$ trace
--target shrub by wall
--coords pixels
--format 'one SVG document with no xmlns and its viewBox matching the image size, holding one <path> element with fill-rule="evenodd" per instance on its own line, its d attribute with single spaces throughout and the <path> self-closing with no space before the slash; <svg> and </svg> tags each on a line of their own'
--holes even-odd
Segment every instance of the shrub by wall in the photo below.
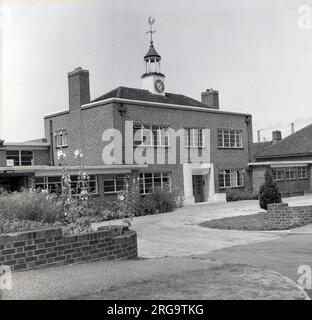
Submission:
<svg viewBox="0 0 312 320">
<path fill-rule="evenodd" d="M 55 228 L 33 231 L 29 231 L 12 234 L 0 235 L 0 265 L 10 265 L 13 271 L 30 269 L 42 266 L 46 266 L 64 264 L 71 264 L 88 261 L 105 260 L 120 260 L 137 258 L 137 235 L 135 231 L 130 230 L 125 225 L 122 228 L 118 227 L 113 227 L 89 233 L 72 235 L 62 235 L 62 228 Z"/>
</svg>

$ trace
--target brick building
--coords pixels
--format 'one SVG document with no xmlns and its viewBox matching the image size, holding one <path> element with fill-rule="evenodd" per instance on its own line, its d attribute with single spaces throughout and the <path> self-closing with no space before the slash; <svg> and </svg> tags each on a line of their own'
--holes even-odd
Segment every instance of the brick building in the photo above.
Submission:
<svg viewBox="0 0 312 320">
<path fill-rule="evenodd" d="M 144 57 L 145 72 L 142 76 L 142 89 L 119 87 L 95 99 L 90 100 L 89 79 L 89 71 L 78 68 L 68 74 L 69 98 L 69 106 L 67 110 L 46 115 L 44 119 L 45 131 L 45 139 L 40 142 L 27 143 L 14 146 L 6 142 L 0 149 L 0 185 L 7 186 L 13 190 L 17 189 L 23 182 L 54 191 L 59 187 L 62 171 L 57 155 L 60 150 L 67 152 L 66 162 L 74 184 L 77 171 L 82 161 L 86 171 L 90 176 L 90 188 L 95 197 L 105 201 L 122 188 L 126 176 L 138 175 L 140 179 L 140 191 L 142 195 L 169 187 L 185 199 L 185 204 L 191 204 L 195 202 L 225 201 L 225 191 L 229 188 L 250 189 L 252 184 L 248 165 L 252 160 L 252 118 L 249 114 L 220 111 L 218 91 L 211 89 L 202 92 L 200 101 L 181 94 L 174 94 L 166 91 L 165 82 L 165 75 L 161 70 L 161 57 L 157 52 L 151 39 L 149 50 Z M 142 136 L 142 140 L 133 142 L 136 148 L 144 148 L 146 154 L 152 149 L 157 149 L 165 160 L 147 164 L 133 162 L 133 155 L 126 142 L 129 133 L 134 134 L 140 130 L 151 130 L 153 136 Z M 120 131 L 122 139 L 119 145 L 121 163 L 108 164 L 103 162 L 103 148 L 110 143 L 103 140 L 103 131 L 114 128 Z M 203 162 L 181 161 L 181 151 L 190 154 L 194 148 L 202 155 L 207 151 L 210 157 Z M 183 131 L 183 135 L 175 146 L 171 144 L 170 136 L 164 133 L 170 129 Z M 31 161 L 23 162 L 23 150 L 31 150 L 32 156 Z M 173 163 L 168 160 L 168 155 L 173 149 L 177 162 Z M 82 160 L 74 157 L 75 150 L 81 150 L 84 156 Z M 12 161 L 11 150 L 19 154 L 20 161 Z M 209 134 L 205 135 L 205 129 L 209 129 Z M 20 182 L 15 184 L 15 178 Z M 157 160 L 155 153 L 152 157 Z"/>
<path fill-rule="evenodd" d="M 264 175 L 266 168 L 270 167 L 273 171 L 273 177 L 279 187 L 280 191 L 283 196 L 302 195 L 312 190 L 311 172 L 312 168 L 312 144 L 311 140 L 312 134 L 312 125 L 310 125 L 282 139 L 280 131 L 274 131 L 272 137 L 272 142 L 258 143 L 253 145 L 254 160 L 250 165 L 252 171 L 253 191 L 258 192 L 261 184 L 264 182 Z"/>
</svg>

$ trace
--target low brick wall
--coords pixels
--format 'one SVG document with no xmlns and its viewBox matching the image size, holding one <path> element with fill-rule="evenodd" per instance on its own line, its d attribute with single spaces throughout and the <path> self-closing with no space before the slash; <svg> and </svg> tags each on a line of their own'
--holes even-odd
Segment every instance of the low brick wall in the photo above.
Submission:
<svg viewBox="0 0 312 320">
<path fill-rule="evenodd" d="M 307 206 L 289 207 L 287 203 L 283 203 L 279 204 L 268 204 L 268 213 L 267 217 L 272 229 L 280 229 L 280 230 L 293 228 L 295 227 L 304 226 L 312 223 L 312 206 Z"/>
<path fill-rule="evenodd" d="M 42 266 L 64 264 L 70 264 L 88 261 L 102 260 L 121 260 L 135 258 L 137 257 L 137 236 L 136 232 L 128 229 L 128 227 L 123 227 L 122 231 L 120 236 L 120 227 L 113 227 L 89 233 L 72 235 L 62 235 L 62 228 L 54 228 L 36 231 L 30 231 L 5 235 L 0 235 L 0 265 L 10 265 L 13 271 L 30 269 Z"/>
</svg>

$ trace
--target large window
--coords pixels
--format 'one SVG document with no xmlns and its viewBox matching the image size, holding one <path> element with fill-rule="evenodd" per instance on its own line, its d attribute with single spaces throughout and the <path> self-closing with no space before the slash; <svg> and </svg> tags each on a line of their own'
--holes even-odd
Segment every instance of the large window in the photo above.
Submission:
<svg viewBox="0 0 312 320">
<path fill-rule="evenodd" d="M 104 193 L 115 193 L 122 190 L 124 186 L 127 179 L 127 175 L 123 174 L 106 174 L 108 175 L 104 175 Z"/>
<path fill-rule="evenodd" d="M 307 179 L 308 177 L 307 168 L 305 167 L 298 167 L 297 170 L 298 179 L 300 180 Z"/>
<path fill-rule="evenodd" d="M 219 171 L 219 187 L 222 188 L 231 188 L 240 187 L 244 186 L 244 170 L 242 169 L 226 169 L 228 170 Z"/>
<path fill-rule="evenodd" d="M 7 165 L 22 166 L 28 166 L 33 165 L 33 151 L 31 150 L 8 150 L 7 149 L 6 154 Z"/>
<path fill-rule="evenodd" d="M 295 180 L 296 178 L 296 168 L 286 168 L 285 171 L 285 180 Z"/>
<path fill-rule="evenodd" d="M 133 128 L 133 132 L 134 138 L 135 140 L 137 131 L 141 130 L 140 133 L 140 138 L 138 141 L 134 140 L 134 145 L 136 146 L 140 145 L 147 146 L 169 146 L 169 141 L 168 134 L 167 130 L 168 128 L 162 126 L 146 125 L 134 125 Z"/>
<path fill-rule="evenodd" d="M 185 131 L 185 146 L 188 147 L 204 147 L 203 134 L 203 130 L 200 128 L 186 128 Z"/>
<path fill-rule="evenodd" d="M 140 176 L 140 192 L 143 194 L 147 194 L 149 193 L 162 191 L 166 190 L 171 189 L 171 184 L 170 173 L 166 173 L 160 172 L 162 173 L 141 173 Z"/>
<path fill-rule="evenodd" d="M 36 177 L 35 180 L 35 186 L 36 188 L 40 188 L 44 190 L 46 190 L 51 193 L 55 193 L 60 194 L 62 190 L 61 177 L 62 176 L 53 176 L 49 177 Z M 75 195 L 79 195 L 81 192 L 81 186 L 79 182 L 78 181 L 78 176 L 76 175 L 71 175 L 71 184 L 72 194 Z M 89 193 L 93 194 L 97 194 L 98 192 L 96 175 L 90 175 L 90 177 L 88 185 Z"/>
<path fill-rule="evenodd" d="M 217 134 L 218 143 L 218 147 L 223 148 L 241 148 L 243 147 L 242 140 L 242 131 L 240 130 L 219 129 L 218 129 Z"/>
<path fill-rule="evenodd" d="M 284 170 L 282 169 L 274 169 L 273 172 L 273 180 L 278 181 L 283 181 L 284 179 Z"/>
<path fill-rule="evenodd" d="M 59 131 L 55 133 L 55 140 L 56 146 L 57 148 L 66 147 L 68 146 L 67 135 L 67 131 L 65 130 L 61 130 L 63 131 Z"/>
</svg>

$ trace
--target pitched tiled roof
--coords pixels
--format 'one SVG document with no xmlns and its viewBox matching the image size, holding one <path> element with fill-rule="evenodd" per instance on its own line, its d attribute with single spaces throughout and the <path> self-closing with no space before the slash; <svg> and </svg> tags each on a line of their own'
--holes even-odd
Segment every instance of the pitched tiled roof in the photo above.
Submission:
<svg viewBox="0 0 312 320">
<path fill-rule="evenodd" d="M 289 156 L 297 156 L 309 154 L 312 154 L 312 124 L 307 126 L 291 135 L 265 149 L 265 150 L 256 156 L 257 159 L 264 158 L 284 157 Z"/>
<path fill-rule="evenodd" d="M 272 141 L 266 141 L 268 142 L 263 142 L 253 143 L 252 146 L 252 151 L 253 159 L 254 159 L 265 150 L 272 145 Z"/>
<path fill-rule="evenodd" d="M 120 98 L 132 100 L 137 100 L 141 101 L 154 102 L 168 104 L 191 106 L 208 108 L 208 106 L 204 104 L 199 101 L 184 95 L 170 93 L 166 93 L 165 96 L 154 94 L 147 90 L 125 87 L 119 87 L 95 99 L 90 102 L 95 102 L 111 98 Z"/>
</svg>

